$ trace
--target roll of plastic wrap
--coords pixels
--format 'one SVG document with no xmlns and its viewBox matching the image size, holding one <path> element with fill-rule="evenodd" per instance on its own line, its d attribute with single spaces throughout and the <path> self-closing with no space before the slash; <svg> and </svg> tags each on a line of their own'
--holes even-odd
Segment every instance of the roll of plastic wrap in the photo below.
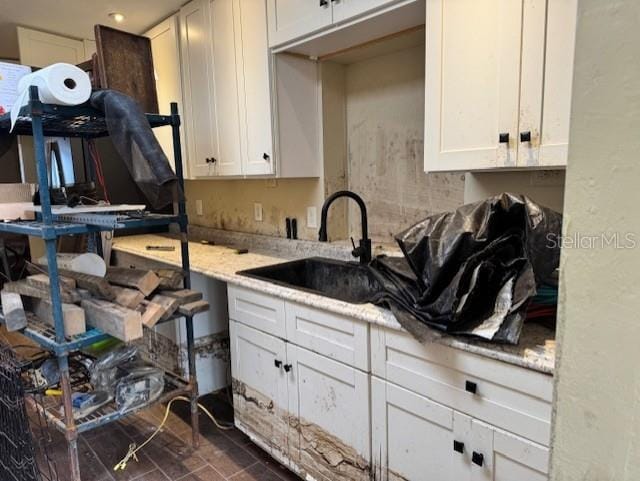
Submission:
<svg viewBox="0 0 640 481">
<path fill-rule="evenodd" d="M 91 84 L 90 79 L 86 72 L 73 65 L 64 63 L 56 63 L 21 78 L 18 84 L 18 97 L 11 109 L 11 129 L 13 129 L 21 107 L 29 103 L 29 86 L 37 86 L 40 100 L 45 103 L 69 106 L 82 104 L 88 100 L 91 94 Z"/>
</svg>

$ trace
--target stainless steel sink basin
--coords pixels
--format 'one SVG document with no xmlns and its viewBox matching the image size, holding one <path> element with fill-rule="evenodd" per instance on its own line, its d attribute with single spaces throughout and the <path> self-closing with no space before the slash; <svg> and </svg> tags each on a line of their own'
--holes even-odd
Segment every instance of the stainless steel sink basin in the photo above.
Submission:
<svg viewBox="0 0 640 481">
<path fill-rule="evenodd" d="M 379 283 L 366 266 L 353 262 L 347 262 L 324 258 L 314 257 L 241 271 L 238 274 L 309 292 L 344 301 L 357 304 L 367 303 L 375 293 L 379 292 L 381 287 Z"/>
</svg>

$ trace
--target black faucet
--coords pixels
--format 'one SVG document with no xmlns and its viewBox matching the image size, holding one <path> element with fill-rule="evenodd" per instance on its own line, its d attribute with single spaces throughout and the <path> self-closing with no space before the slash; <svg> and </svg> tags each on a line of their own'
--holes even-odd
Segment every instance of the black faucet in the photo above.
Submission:
<svg viewBox="0 0 640 481">
<path fill-rule="evenodd" d="M 359 258 L 361 264 L 365 264 L 370 263 L 372 256 L 372 252 L 371 241 L 368 237 L 368 226 L 366 206 L 362 198 L 353 192 L 344 190 L 336 192 L 328 197 L 324 202 L 321 213 L 321 226 L 319 232 L 319 241 L 324 242 L 328 241 L 327 234 L 327 218 L 329 207 L 337 198 L 344 197 L 348 197 L 356 201 L 361 210 L 361 219 L 362 237 L 359 242 L 359 246 L 356 247 L 352 237 L 351 239 L 353 247 L 352 255 Z"/>
</svg>

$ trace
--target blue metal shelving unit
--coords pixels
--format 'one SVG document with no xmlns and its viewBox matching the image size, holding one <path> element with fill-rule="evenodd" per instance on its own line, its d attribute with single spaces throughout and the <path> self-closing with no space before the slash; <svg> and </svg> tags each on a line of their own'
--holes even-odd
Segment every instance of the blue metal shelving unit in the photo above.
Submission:
<svg viewBox="0 0 640 481">
<path fill-rule="evenodd" d="M 45 241 L 53 309 L 53 327 L 31 318 L 23 333 L 56 356 L 61 374 L 61 384 L 64 410 L 62 416 L 56 406 L 51 408 L 42 407 L 43 411 L 56 427 L 64 432 L 68 443 L 71 481 L 80 481 L 77 444 L 78 434 L 119 419 L 133 412 L 119 413 L 111 404 L 85 418 L 74 420 L 72 409 L 68 354 L 110 337 L 97 329 L 90 329 L 85 333 L 67 338 L 64 333 L 58 270 L 56 259 L 56 241 L 59 236 L 96 233 L 111 228 L 57 221 L 51 210 L 45 152 L 45 136 L 95 138 L 109 136 L 103 113 L 87 105 L 69 107 L 46 104 L 40 102 L 37 87 L 30 87 L 30 102 L 21 111 L 14 129 L 15 134 L 33 136 L 37 174 L 42 210 L 37 220 L 0 223 L 0 231 L 39 237 Z M 191 415 L 193 443 L 197 448 L 199 435 L 197 401 L 198 390 L 196 377 L 193 326 L 193 317 L 183 317 L 186 324 L 189 376 L 187 381 L 167 372 L 165 379 L 165 392 L 160 401 L 165 401 L 177 395 L 189 395 L 191 402 Z M 184 287 L 190 288 L 189 261 L 186 208 L 183 201 L 178 203 L 178 213 L 174 215 L 150 214 L 141 218 L 123 220 L 117 230 L 161 226 L 176 224 L 180 227 L 182 266 L 185 274 Z M 151 127 L 171 125 L 172 129 L 175 169 L 182 189 L 184 190 L 184 181 L 179 131 L 180 121 L 177 104 L 171 103 L 171 115 L 146 114 Z M 0 116 L 0 131 L 10 131 L 9 114 Z M 169 320 L 175 320 L 181 317 L 177 316 Z"/>
</svg>

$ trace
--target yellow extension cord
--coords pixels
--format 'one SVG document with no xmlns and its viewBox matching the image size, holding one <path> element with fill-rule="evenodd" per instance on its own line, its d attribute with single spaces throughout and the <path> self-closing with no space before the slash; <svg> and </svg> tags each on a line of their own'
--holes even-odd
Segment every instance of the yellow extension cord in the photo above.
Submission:
<svg viewBox="0 0 640 481">
<path fill-rule="evenodd" d="M 128 452 L 122 460 L 114 466 L 113 470 L 116 471 L 120 470 L 124 471 L 131 458 L 138 462 L 136 454 L 154 438 L 163 428 L 169 416 L 171 405 L 176 401 L 181 400 L 179 401 L 191 402 L 191 400 L 183 396 L 177 396 L 168 402 L 163 420 L 160 424 L 147 440 L 145 440 L 139 447 L 134 443 L 130 444 Z M 233 429 L 233 426 L 225 426 L 220 424 L 215 418 L 202 404 L 198 403 L 197 405 L 211 420 L 215 425 L 217 427 L 222 430 L 229 430 Z"/>
</svg>

